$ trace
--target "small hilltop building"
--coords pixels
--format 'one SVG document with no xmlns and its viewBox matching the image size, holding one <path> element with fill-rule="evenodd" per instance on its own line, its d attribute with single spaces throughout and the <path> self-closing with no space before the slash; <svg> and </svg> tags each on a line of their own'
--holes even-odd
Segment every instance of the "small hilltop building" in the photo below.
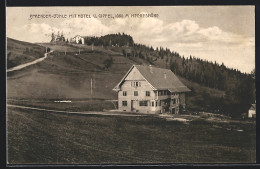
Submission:
<svg viewBox="0 0 260 169">
<path fill-rule="evenodd" d="M 167 69 L 158 68 L 151 66 L 133 65 L 126 74 L 120 82 L 112 89 L 118 93 L 118 109 L 124 111 L 128 111 L 148 113 L 160 113 L 169 112 L 175 114 L 185 111 L 186 105 L 185 96 L 186 98 L 186 93 L 192 91 L 185 86 L 171 70 Z"/>
<path fill-rule="evenodd" d="M 256 104 L 252 104 L 249 110 L 248 111 L 248 118 L 256 118 Z"/>
<path fill-rule="evenodd" d="M 71 39 L 71 42 L 74 43 L 81 44 L 85 44 L 85 42 L 84 37 L 80 36 L 81 35 L 77 35 Z"/>
</svg>

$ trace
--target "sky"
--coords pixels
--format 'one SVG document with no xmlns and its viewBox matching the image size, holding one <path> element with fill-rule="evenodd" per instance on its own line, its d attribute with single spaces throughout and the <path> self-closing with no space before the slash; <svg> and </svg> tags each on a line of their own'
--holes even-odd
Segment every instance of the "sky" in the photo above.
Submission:
<svg viewBox="0 0 260 169">
<path fill-rule="evenodd" d="M 131 35 L 136 43 L 140 43 L 151 46 L 167 48 L 178 53 L 182 56 L 187 57 L 192 56 L 221 64 L 223 62 L 227 67 L 237 69 L 243 72 L 249 73 L 255 68 L 255 6 L 157 6 L 115 7 L 114 7 L 107 7 L 7 7 L 6 12 L 6 33 L 7 37 L 29 42 L 49 42 L 51 38 L 50 36 L 52 32 L 62 31 L 65 37 L 70 38 L 77 35 L 86 36 L 100 36 L 112 33 L 124 32 Z M 52 15 L 56 14 L 65 16 L 68 18 L 41 18 L 29 17 L 37 14 Z M 152 17 L 145 18 L 131 17 L 131 14 L 157 14 Z M 79 14 L 86 14 L 89 18 L 78 18 Z M 115 18 L 105 18 L 102 14 L 110 14 Z M 124 18 L 116 18 L 116 14 L 122 14 Z M 69 15 L 76 14 L 76 18 L 69 18 Z M 94 15 L 98 16 L 95 19 Z"/>
</svg>

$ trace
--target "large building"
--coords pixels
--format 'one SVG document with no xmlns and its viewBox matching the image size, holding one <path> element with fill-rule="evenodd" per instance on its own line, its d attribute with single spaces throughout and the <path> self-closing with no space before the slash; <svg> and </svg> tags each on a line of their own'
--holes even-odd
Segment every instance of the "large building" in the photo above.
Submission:
<svg viewBox="0 0 260 169">
<path fill-rule="evenodd" d="M 149 66 L 133 65 L 120 82 L 114 87 L 114 91 L 118 92 L 118 109 L 124 111 L 130 111 L 148 113 L 160 113 L 169 112 L 174 114 L 178 114 L 180 112 L 185 111 L 185 94 L 190 91 L 178 78 L 171 70 L 153 67 L 154 66 Z"/>
</svg>

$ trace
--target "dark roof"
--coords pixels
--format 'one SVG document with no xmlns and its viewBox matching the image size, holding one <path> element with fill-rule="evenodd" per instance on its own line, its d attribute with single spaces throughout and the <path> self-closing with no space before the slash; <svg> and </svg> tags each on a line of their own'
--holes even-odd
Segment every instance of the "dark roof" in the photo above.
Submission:
<svg viewBox="0 0 260 169">
<path fill-rule="evenodd" d="M 146 80 L 157 90 L 168 90 L 171 92 L 187 92 L 192 91 L 184 85 L 172 71 L 168 69 L 158 68 L 151 66 L 133 65 L 126 75 L 121 81 L 115 88 L 118 88 L 126 77 L 131 71 L 134 68 L 132 67 L 136 67 Z"/>
<path fill-rule="evenodd" d="M 256 110 L 256 104 L 252 104 L 249 110 Z"/>
</svg>

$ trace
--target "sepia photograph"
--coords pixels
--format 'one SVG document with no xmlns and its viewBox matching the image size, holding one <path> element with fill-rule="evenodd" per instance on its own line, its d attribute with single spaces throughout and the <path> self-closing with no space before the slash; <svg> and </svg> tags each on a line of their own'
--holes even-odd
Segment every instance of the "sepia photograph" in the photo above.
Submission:
<svg viewBox="0 0 260 169">
<path fill-rule="evenodd" d="M 256 164 L 256 123 L 255 48 L 255 6 L 251 5 L 241 6 L 227 5 L 225 6 L 72 6 L 6 7 L 6 151 L 7 165 L 70 165 L 102 165 L 111 164 L 115 165 L 146 164 L 229 164 L 233 163 L 246 164 Z"/>
</svg>

